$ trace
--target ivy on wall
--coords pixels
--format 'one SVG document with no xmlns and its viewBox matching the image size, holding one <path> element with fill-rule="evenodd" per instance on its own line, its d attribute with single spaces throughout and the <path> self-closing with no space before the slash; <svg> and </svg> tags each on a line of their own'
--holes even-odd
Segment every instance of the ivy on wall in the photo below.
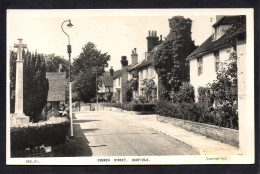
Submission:
<svg viewBox="0 0 260 174">
<path fill-rule="evenodd" d="M 170 32 L 169 34 L 158 51 L 155 58 L 155 68 L 158 74 L 163 86 L 164 86 L 165 90 L 159 98 L 170 100 L 170 92 L 173 91 L 175 92 L 178 91 L 183 81 L 189 81 L 189 65 L 186 59 L 187 57 L 195 48 L 194 42 L 192 41 L 191 34 L 191 28 L 192 22 L 190 18 L 186 19 L 182 16 L 175 16 L 169 20 Z"/>
</svg>

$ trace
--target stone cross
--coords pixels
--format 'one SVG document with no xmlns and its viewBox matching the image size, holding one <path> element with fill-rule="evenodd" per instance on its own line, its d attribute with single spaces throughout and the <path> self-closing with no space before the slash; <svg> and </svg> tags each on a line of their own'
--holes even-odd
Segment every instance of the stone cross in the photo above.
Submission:
<svg viewBox="0 0 260 174">
<path fill-rule="evenodd" d="M 17 54 L 18 56 L 16 62 L 16 77 L 15 96 L 15 109 L 14 118 L 12 118 L 11 124 L 21 124 L 28 123 L 29 121 L 29 117 L 25 116 L 24 112 L 23 111 L 23 64 L 22 53 L 22 49 L 27 47 L 26 44 L 22 44 L 22 39 L 18 39 L 19 41 L 19 43 L 14 45 L 15 48 L 18 48 Z"/>
</svg>

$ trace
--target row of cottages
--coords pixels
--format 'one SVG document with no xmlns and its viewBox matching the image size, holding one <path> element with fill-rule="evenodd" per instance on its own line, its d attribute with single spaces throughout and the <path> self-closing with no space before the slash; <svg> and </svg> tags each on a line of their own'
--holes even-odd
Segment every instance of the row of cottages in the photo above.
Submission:
<svg viewBox="0 0 260 174">
<path fill-rule="evenodd" d="M 147 42 L 147 52 L 145 52 L 145 59 L 139 62 L 138 61 L 138 56 L 136 48 L 135 47 L 133 51 L 132 49 L 131 60 L 131 65 L 125 66 L 122 65 L 122 69 L 115 71 L 113 81 L 113 86 L 114 100 L 117 102 L 125 102 L 122 100 L 126 97 L 125 96 L 127 81 L 129 81 L 132 79 L 138 79 L 138 90 L 133 92 L 133 98 L 135 98 L 139 95 L 143 95 L 142 86 L 140 85 L 143 79 L 153 79 L 157 88 L 157 90 L 155 98 L 159 100 L 158 89 L 158 75 L 154 67 L 154 59 L 159 46 L 163 42 L 162 40 L 162 36 L 160 36 L 160 41 L 156 31 L 150 31 L 149 30 L 147 38 L 146 36 Z"/>
<path fill-rule="evenodd" d="M 232 51 L 236 51 L 239 58 L 240 58 L 238 62 L 238 67 L 245 65 L 246 45 L 246 27 L 241 26 L 236 32 L 232 34 L 235 44 L 231 45 L 230 42 L 230 38 L 225 34 L 228 29 L 233 25 L 241 23 L 246 23 L 246 16 L 216 16 L 216 23 L 212 25 L 212 35 L 187 57 L 190 65 L 190 82 L 194 87 L 195 92 L 195 96 L 196 102 L 198 99 L 198 89 L 201 85 L 201 87 L 206 87 L 208 83 L 212 83 L 215 79 L 216 81 L 217 72 L 220 68 L 222 62 L 226 61 L 229 57 Z"/>
</svg>

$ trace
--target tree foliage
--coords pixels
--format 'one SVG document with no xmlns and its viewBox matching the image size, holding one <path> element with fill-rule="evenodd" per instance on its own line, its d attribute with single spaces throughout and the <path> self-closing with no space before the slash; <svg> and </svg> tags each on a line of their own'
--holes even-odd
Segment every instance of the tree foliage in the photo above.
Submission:
<svg viewBox="0 0 260 174">
<path fill-rule="evenodd" d="M 170 32 L 165 41 L 161 46 L 158 51 L 155 58 L 155 67 L 161 81 L 165 89 L 164 94 L 161 98 L 168 100 L 170 99 L 170 92 L 172 91 L 177 92 L 183 81 L 189 81 L 189 65 L 186 59 L 187 57 L 195 48 L 194 42 L 192 41 L 191 34 L 191 25 L 192 21 L 181 16 L 175 16 L 169 20 Z"/>
<path fill-rule="evenodd" d="M 107 54 L 109 53 L 101 53 L 101 51 L 97 49 L 95 44 L 90 42 L 87 43 L 87 44 L 83 46 L 82 51 L 78 57 L 74 59 L 73 66 L 73 91 L 77 93 L 80 99 L 85 102 L 90 102 L 90 100 L 96 96 L 96 72 L 98 77 L 104 73 L 104 68 L 108 66 L 107 60 L 108 62 L 110 59 L 110 55 Z M 93 68 L 96 67 L 98 68 Z"/>
<path fill-rule="evenodd" d="M 157 87 L 153 79 L 146 79 L 148 78 L 142 80 L 140 86 L 141 84 L 140 88 L 142 92 L 143 91 L 144 96 L 147 102 L 150 103 L 155 102 L 157 93 Z"/>
<path fill-rule="evenodd" d="M 35 53 L 33 54 L 30 52 L 23 52 L 24 65 L 23 72 L 23 102 L 25 116 L 26 115 L 31 117 L 29 118 L 34 120 L 32 121 L 37 121 L 38 117 L 42 111 L 47 101 L 48 92 L 49 88 L 48 80 L 46 78 L 46 68 L 45 61 L 43 55 Z M 10 81 L 11 109 L 11 113 L 15 112 L 15 94 L 16 64 L 17 54 L 14 52 L 10 52 Z"/>
<path fill-rule="evenodd" d="M 237 102 L 238 98 L 238 94 L 237 73 L 237 56 L 236 52 L 232 52 L 230 55 L 229 59 L 222 64 L 221 68 L 217 73 L 217 80 L 216 80 L 211 84 L 211 88 L 215 101 L 217 101 L 218 105 L 218 109 L 222 112 L 224 113 L 220 114 L 227 118 L 222 120 L 227 120 L 226 125 L 232 128 L 238 124 L 237 122 L 238 112 L 238 104 Z"/>
<path fill-rule="evenodd" d="M 180 103 L 184 102 L 187 103 L 191 103 L 195 101 L 195 95 L 193 86 L 189 83 L 187 82 L 183 82 L 181 86 L 180 87 L 179 91 L 176 92 L 172 91 L 171 90 L 170 97 L 172 101 L 172 102 L 176 103 Z"/>
<path fill-rule="evenodd" d="M 62 68 L 62 72 L 66 72 L 66 77 L 68 77 L 69 71 L 69 61 L 59 56 L 56 56 L 53 54 L 49 55 L 48 54 L 49 59 L 47 59 L 46 64 L 46 72 L 58 72 L 60 64 L 61 64 Z"/>
<path fill-rule="evenodd" d="M 122 56 L 121 58 L 121 62 L 122 66 L 127 66 L 128 65 L 128 61 L 126 56 Z"/>
</svg>

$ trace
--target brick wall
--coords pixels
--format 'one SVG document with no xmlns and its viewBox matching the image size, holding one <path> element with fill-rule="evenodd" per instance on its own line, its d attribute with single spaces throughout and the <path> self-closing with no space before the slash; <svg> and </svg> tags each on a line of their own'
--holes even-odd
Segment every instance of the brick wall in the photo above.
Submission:
<svg viewBox="0 0 260 174">
<path fill-rule="evenodd" d="M 238 130 L 231 129 L 225 128 L 220 127 L 206 124 L 200 123 L 184 120 L 173 118 L 161 116 L 157 116 L 157 120 L 163 122 L 170 123 L 175 126 L 183 128 L 189 131 L 191 131 L 195 133 L 200 134 L 209 138 L 234 146 L 238 147 L 239 145 L 239 134 Z"/>
</svg>

